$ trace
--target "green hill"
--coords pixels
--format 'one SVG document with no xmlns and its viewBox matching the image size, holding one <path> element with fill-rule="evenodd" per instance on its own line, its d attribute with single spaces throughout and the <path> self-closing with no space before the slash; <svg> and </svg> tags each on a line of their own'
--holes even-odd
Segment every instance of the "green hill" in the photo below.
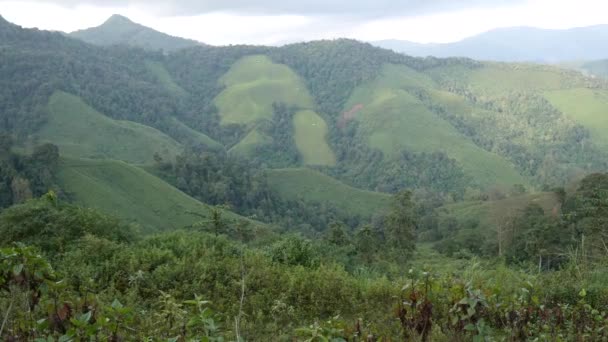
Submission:
<svg viewBox="0 0 608 342">
<path fill-rule="evenodd" d="M 499 183 L 505 184 L 528 183 L 515 169 L 514 165 L 497 154 L 484 150 L 458 131 L 449 123 L 431 111 L 418 99 L 406 90 L 414 83 L 420 86 L 431 85 L 428 81 L 419 83 L 409 77 L 412 73 L 410 69 L 393 65 L 386 65 L 380 77 L 373 81 L 357 88 L 348 102 L 346 108 L 361 106 L 355 118 L 360 124 L 361 134 L 371 147 L 381 150 L 386 156 L 395 157 L 403 149 L 418 152 L 430 152 L 441 151 L 458 162 L 467 174 L 473 176 L 476 184 L 483 186 Z M 418 78 L 424 79 L 421 74 Z"/>
<path fill-rule="evenodd" d="M 272 138 L 271 138 L 255 129 L 247 134 L 241 141 L 230 149 L 229 152 L 232 155 L 238 156 L 243 158 L 247 158 L 255 154 L 257 148 L 262 147 L 268 145 L 272 143 Z"/>
<path fill-rule="evenodd" d="M 608 148 L 608 91 L 583 88 L 575 88 L 564 90 L 558 90 L 546 93 L 547 99 L 558 109 L 567 116 L 590 131 L 592 139 L 596 144 L 604 149 Z"/>
<path fill-rule="evenodd" d="M 279 102 L 303 108 L 313 108 L 313 102 L 304 85 L 296 74 L 286 66 L 274 63 L 267 56 L 257 55 L 243 58 L 233 65 L 231 69 L 220 79 L 220 83 L 226 87 L 218 96 L 215 101 L 220 113 L 222 124 L 241 124 L 245 125 L 253 123 L 261 119 L 272 119 L 273 112 L 272 104 Z"/>
<path fill-rule="evenodd" d="M 171 117 L 169 121 L 171 124 L 168 129 L 172 134 L 174 136 L 178 136 L 182 144 L 187 145 L 201 145 L 206 147 L 212 150 L 221 150 L 225 147 L 222 144 L 214 140 L 202 132 L 196 131 L 174 117 Z"/>
<path fill-rule="evenodd" d="M 247 127 L 253 127 L 266 119 L 266 125 L 271 124 L 274 114 L 273 105 L 280 103 L 300 110 L 293 116 L 293 139 L 305 165 L 318 165 L 333 166 L 336 162 L 333 152 L 325 140 L 328 132 L 327 125 L 323 118 L 311 110 L 314 106 L 314 102 L 301 79 L 295 72 L 285 65 L 274 63 L 268 56 L 258 55 L 243 57 L 233 65 L 228 72 L 219 79 L 219 83 L 226 88 L 213 100 L 219 111 L 222 125 L 241 125 Z M 257 127 L 247 133 L 240 142 L 231 149 L 231 153 L 246 157 L 255 156 L 256 149 L 270 144 L 273 139 Z"/>
<path fill-rule="evenodd" d="M 200 221 L 200 218 L 187 213 L 193 212 L 203 215 L 209 214 L 210 207 L 192 198 L 160 179 L 139 168 L 120 161 L 103 161 L 68 159 L 64 159 L 61 163 L 58 175 L 59 185 L 72 201 L 83 206 L 96 208 L 126 220 L 136 222 L 145 227 L 161 230 L 178 229 Z M 229 219 L 244 219 L 233 213 L 225 211 L 225 217 Z"/>
<path fill-rule="evenodd" d="M 286 199 L 293 200 L 302 199 L 306 201 L 330 204 L 350 215 L 355 216 L 369 216 L 380 213 L 388 209 L 391 202 L 391 196 L 387 194 L 361 190 L 347 185 L 333 178 L 316 171 L 305 168 L 296 168 L 292 169 L 284 169 L 270 170 L 267 172 L 269 185 L 282 196 Z"/>
<path fill-rule="evenodd" d="M 119 45 L 121 44 L 139 47 L 150 50 L 160 50 L 171 51 L 201 45 L 201 43 L 192 40 L 171 36 L 133 22 L 127 18 L 120 15 L 114 15 L 100 26 L 73 32 L 69 36 L 97 45 Z"/>
<path fill-rule="evenodd" d="M 63 92 L 57 92 L 51 96 L 48 106 L 49 114 L 47 121 L 37 134 L 40 140 L 51 142 L 58 145 L 62 154 L 70 157 L 104 159 L 115 159 L 135 163 L 151 163 L 155 153 L 159 153 L 163 158 L 172 158 L 182 150 L 181 145 L 171 138 L 156 129 L 129 121 L 114 120 L 96 111 L 77 97 Z"/>
</svg>

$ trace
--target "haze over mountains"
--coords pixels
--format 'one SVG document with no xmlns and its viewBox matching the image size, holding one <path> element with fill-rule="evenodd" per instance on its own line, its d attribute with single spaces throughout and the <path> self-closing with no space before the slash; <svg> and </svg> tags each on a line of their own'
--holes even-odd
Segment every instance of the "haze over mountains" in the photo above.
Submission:
<svg viewBox="0 0 608 342">
<path fill-rule="evenodd" d="M 595 26 L 560 30 L 543 29 L 528 27 L 519 27 L 495 29 L 454 43 L 438 44 L 420 44 L 412 42 L 396 40 L 388 40 L 373 42 L 378 46 L 415 56 L 456 57 L 466 57 L 479 60 L 488 60 L 512 62 L 525 62 L 556 63 L 572 61 L 603 59 L 608 57 L 608 24 Z"/>
</svg>

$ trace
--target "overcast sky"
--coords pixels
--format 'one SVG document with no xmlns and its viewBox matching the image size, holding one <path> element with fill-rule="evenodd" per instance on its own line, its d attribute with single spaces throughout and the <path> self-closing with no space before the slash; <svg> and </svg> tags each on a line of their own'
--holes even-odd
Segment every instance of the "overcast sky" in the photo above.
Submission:
<svg viewBox="0 0 608 342">
<path fill-rule="evenodd" d="M 514 26 L 531 26 L 543 28 L 568 28 L 608 23 L 608 0 L 178 0 L 174 1 L 160 0 L 0 0 L 0 14 L 6 19 L 21 26 L 64 31 L 68 32 L 101 24 L 112 14 L 122 14 L 137 22 L 166 33 L 217 45 L 244 43 L 259 44 L 277 44 L 305 40 L 345 37 L 369 41 L 387 39 L 400 39 L 418 42 L 451 42 L 495 28 Z"/>
</svg>

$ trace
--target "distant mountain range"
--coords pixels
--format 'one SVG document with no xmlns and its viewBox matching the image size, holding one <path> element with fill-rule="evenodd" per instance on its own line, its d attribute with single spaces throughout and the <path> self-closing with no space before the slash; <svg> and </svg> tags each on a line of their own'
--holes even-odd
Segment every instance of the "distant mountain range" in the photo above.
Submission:
<svg viewBox="0 0 608 342">
<path fill-rule="evenodd" d="M 423 44 L 400 40 L 385 40 L 372 42 L 373 45 L 418 57 L 432 56 L 437 57 L 464 57 L 480 60 L 493 61 L 550 63 L 558 64 L 566 62 L 599 60 L 608 58 L 608 24 L 562 30 L 553 30 L 528 27 L 519 27 L 495 29 L 454 43 L 438 44 Z M 149 50 L 163 50 L 169 52 L 189 47 L 205 45 L 197 41 L 172 36 L 134 22 L 122 15 L 114 15 L 100 26 L 72 32 L 69 36 L 97 45 L 127 45 L 139 47 Z"/>
<path fill-rule="evenodd" d="M 125 17 L 120 15 L 113 15 L 105 22 L 100 26 L 73 32 L 68 35 L 95 45 L 127 45 L 140 47 L 149 50 L 157 50 L 172 51 L 184 48 L 202 45 L 202 43 L 196 41 L 173 36 L 158 31 L 136 23 Z"/>
<path fill-rule="evenodd" d="M 554 30 L 525 27 L 502 28 L 489 31 L 454 43 L 436 44 L 421 44 L 408 41 L 394 40 L 387 40 L 372 42 L 377 46 L 414 56 L 457 57 L 466 57 L 479 60 L 518 62 L 560 63 L 568 61 L 591 60 L 608 58 L 608 24 L 562 30 Z"/>
</svg>

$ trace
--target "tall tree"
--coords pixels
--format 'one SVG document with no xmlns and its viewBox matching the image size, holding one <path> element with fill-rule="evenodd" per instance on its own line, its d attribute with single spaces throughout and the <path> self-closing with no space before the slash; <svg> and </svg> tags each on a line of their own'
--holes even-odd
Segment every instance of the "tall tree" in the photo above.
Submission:
<svg viewBox="0 0 608 342">
<path fill-rule="evenodd" d="M 402 191 L 394 196 L 392 209 L 387 218 L 385 231 L 387 243 L 396 257 L 401 261 L 404 261 L 411 256 L 415 248 L 415 232 L 417 224 L 417 217 L 414 203 L 412 199 L 412 193 L 409 191 Z"/>
</svg>

